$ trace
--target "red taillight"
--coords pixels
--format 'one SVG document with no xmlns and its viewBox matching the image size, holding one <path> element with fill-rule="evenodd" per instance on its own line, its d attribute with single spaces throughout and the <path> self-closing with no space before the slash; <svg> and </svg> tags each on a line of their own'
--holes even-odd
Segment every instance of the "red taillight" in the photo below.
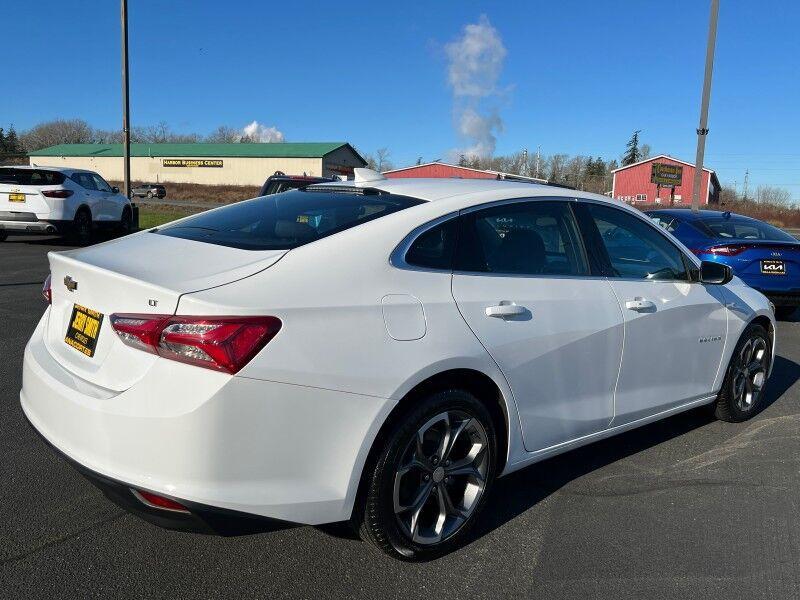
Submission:
<svg viewBox="0 0 800 600">
<path fill-rule="evenodd" d="M 138 499 L 146 505 L 155 508 L 178 512 L 189 513 L 189 510 L 184 506 L 176 501 L 166 497 L 142 490 L 131 490 Z"/>
<path fill-rule="evenodd" d="M 48 274 L 43 284 L 41 292 L 43 298 L 48 304 L 52 304 L 51 276 L 52 275 Z"/>
<path fill-rule="evenodd" d="M 718 255 L 728 256 L 732 256 L 737 255 L 746 250 L 749 247 L 745 245 L 722 245 L 720 246 L 714 246 L 706 250 L 706 252 Z"/>
<path fill-rule="evenodd" d="M 281 329 L 281 321 L 275 317 L 200 317 L 136 314 L 112 314 L 110 320 L 113 328 L 124 343 L 132 347 L 173 360 L 235 374 L 260 351 Z"/>
<path fill-rule="evenodd" d="M 72 190 L 64 189 L 58 189 L 54 190 L 44 190 L 40 193 L 49 198 L 67 198 L 73 195 L 74 192 Z"/>
</svg>

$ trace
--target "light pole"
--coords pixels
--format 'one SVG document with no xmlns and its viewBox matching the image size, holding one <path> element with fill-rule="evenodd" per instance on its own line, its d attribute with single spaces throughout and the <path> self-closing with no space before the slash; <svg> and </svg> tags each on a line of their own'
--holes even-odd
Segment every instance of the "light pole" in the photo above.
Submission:
<svg viewBox="0 0 800 600">
<path fill-rule="evenodd" d="M 700 191 L 702 180 L 704 154 L 706 137 L 709 131 L 708 126 L 708 108 L 710 96 L 718 15 L 719 7 L 719 0 L 711 0 L 711 6 L 704 79 L 701 104 L 700 122 L 697 131 L 698 136 L 692 199 L 692 208 L 695 212 L 699 210 Z"/>
<path fill-rule="evenodd" d="M 123 129 L 124 191 L 125 197 L 130 198 L 130 129 L 129 104 L 128 50 L 127 0 L 121 0 L 122 58 L 122 85 L 123 107 Z"/>
</svg>

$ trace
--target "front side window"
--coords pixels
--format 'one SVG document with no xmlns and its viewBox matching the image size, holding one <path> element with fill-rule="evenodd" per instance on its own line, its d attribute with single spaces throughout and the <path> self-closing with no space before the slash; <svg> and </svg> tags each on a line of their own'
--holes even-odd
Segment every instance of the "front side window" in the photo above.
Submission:
<svg viewBox="0 0 800 600">
<path fill-rule="evenodd" d="M 634 279 L 667 280 L 689 280 L 688 274 L 681 251 L 654 227 L 633 215 L 619 209 L 587 203 L 586 207 L 598 231 L 608 258 L 605 269 L 607 276 Z"/>
<path fill-rule="evenodd" d="M 469 213 L 462 216 L 454 268 L 459 271 L 527 275 L 584 275 L 589 272 L 579 239 L 578 231 L 567 202 L 533 201 L 505 204 Z"/>
<path fill-rule="evenodd" d="M 96 174 L 92 174 L 91 177 L 95 184 L 97 190 L 105 192 L 111 192 L 112 190 L 108 184 L 103 178 Z"/>
</svg>

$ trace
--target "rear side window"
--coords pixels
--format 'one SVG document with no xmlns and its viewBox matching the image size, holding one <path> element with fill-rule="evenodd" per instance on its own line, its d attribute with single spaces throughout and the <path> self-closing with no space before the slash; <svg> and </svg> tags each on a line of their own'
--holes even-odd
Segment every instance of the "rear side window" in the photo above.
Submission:
<svg viewBox="0 0 800 600">
<path fill-rule="evenodd" d="M 71 175 L 71 179 L 84 188 L 90 190 L 97 191 L 97 187 L 94 179 L 90 173 L 77 172 Z"/>
<path fill-rule="evenodd" d="M 588 275 L 588 269 L 579 239 L 578 231 L 571 211 L 565 202 L 535 201 L 505 204 L 463 215 L 454 268 L 458 271 L 529 275 Z"/>
<path fill-rule="evenodd" d="M 453 218 L 429 229 L 416 238 L 406 254 L 405 261 L 409 265 L 438 270 L 451 270 L 459 223 L 457 218 Z"/>
<path fill-rule="evenodd" d="M 65 175 L 60 172 L 41 169 L 28 169 L 0 168 L 0 183 L 41 186 L 50 185 L 59 185 L 63 183 L 65 179 Z"/>
<path fill-rule="evenodd" d="M 157 234 L 249 250 L 268 250 L 291 249 L 424 202 L 410 197 L 387 194 L 359 194 L 316 191 L 308 192 L 298 190 L 276 195 L 271 195 L 241 202 L 188 218 L 179 223 L 152 230 Z"/>
</svg>

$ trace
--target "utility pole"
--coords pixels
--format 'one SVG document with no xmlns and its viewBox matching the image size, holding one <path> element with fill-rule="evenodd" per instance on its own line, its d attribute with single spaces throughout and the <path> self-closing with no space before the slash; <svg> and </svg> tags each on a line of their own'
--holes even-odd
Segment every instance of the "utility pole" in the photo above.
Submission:
<svg viewBox="0 0 800 600">
<path fill-rule="evenodd" d="M 528 162 L 528 151 L 525 147 L 522 152 L 522 166 L 520 170 L 526 172 L 520 172 L 519 175 L 529 175 Z"/>
<path fill-rule="evenodd" d="M 541 146 L 537 144 L 537 150 L 535 164 L 535 177 L 539 179 L 540 158 L 540 152 Z"/>
<path fill-rule="evenodd" d="M 746 170 L 744 178 L 743 189 L 743 200 L 747 200 L 748 198 L 748 190 L 749 174 L 749 170 Z"/>
<path fill-rule="evenodd" d="M 128 23 L 127 0 L 121 0 L 121 7 L 122 79 L 123 113 L 123 129 L 124 193 L 127 198 L 130 198 L 130 133 L 129 98 L 128 55 Z"/>
<path fill-rule="evenodd" d="M 711 6 L 704 79 L 701 104 L 700 122 L 697 131 L 698 136 L 692 199 L 692 211 L 699 211 L 700 192 L 703 172 L 703 163 L 706 137 L 709 131 L 708 126 L 708 109 L 711 87 L 719 5 L 719 0 L 711 0 Z"/>
</svg>

